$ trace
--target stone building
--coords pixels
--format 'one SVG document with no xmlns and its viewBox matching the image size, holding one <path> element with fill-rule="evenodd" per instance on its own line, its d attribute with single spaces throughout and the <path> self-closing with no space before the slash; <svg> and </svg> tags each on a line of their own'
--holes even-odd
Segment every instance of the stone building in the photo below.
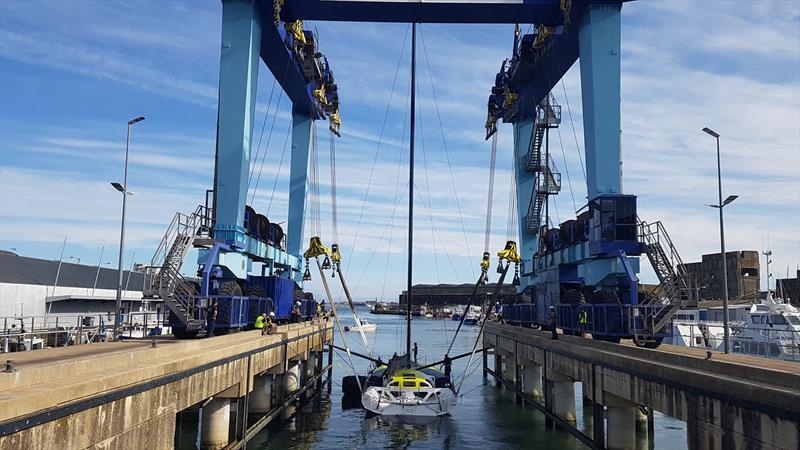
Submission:
<svg viewBox="0 0 800 450">
<path fill-rule="evenodd" d="M 738 251 L 726 252 L 728 294 L 730 300 L 743 299 L 757 300 L 759 292 L 759 255 L 757 251 Z M 718 299 L 723 298 L 722 273 L 722 260 L 719 253 L 702 255 L 702 261 L 684 264 L 690 278 L 690 284 L 701 300 Z"/>
<path fill-rule="evenodd" d="M 413 286 L 413 305 L 421 305 L 426 304 L 431 306 L 448 305 L 466 305 L 474 288 L 474 284 L 464 283 L 466 284 L 419 284 Z M 506 302 L 512 301 L 517 295 L 517 287 L 510 284 L 502 286 L 501 292 L 502 300 Z M 478 295 L 482 299 L 493 294 L 496 288 L 496 283 L 489 283 L 478 288 Z M 400 304 L 405 304 L 406 301 L 407 291 L 404 290 L 399 297 Z"/>
</svg>

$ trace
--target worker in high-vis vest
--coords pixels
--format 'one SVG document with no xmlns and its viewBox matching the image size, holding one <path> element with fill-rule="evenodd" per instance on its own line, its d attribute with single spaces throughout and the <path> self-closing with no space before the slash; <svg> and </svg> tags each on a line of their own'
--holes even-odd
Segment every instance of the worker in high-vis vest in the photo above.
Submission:
<svg viewBox="0 0 800 450">
<path fill-rule="evenodd" d="M 585 332 L 587 327 L 588 321 L 588 314 L 586 310 L 584 309 L 580 309 L 578 314 L 578 318 L 579 328 L 582 336 Z"/>
<path fill-rule="evenodd" d="M 262 313 L 256 318 L 254 327 L 257 329 L 262 330 L 262 336 L 264 333 L 264 329 L 266 325 L 265 322 L 267 314 L 266 313 Z"/>
</svg>

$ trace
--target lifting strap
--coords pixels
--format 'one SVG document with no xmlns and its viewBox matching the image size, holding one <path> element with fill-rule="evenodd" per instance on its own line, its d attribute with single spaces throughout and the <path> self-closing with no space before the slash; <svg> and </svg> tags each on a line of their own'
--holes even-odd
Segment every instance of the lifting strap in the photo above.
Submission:
<svg viewBox="0 0 800 450">
<path fill-rule="evenodd" d="M 491 301 L 486 301 L 482 307 L 484 319 L 483 323 L 482 323 L 477 337 L 473 346 L 472 352 L 461 378 L 456 389 L 456 395 L 457 397 L 465 380 L 469 369 L 472 363 L 474 356 L 478 349 L 478 345 L 481 340 L 485 327 L 488 322 L 488 316 L 491 306 Z M 510 264 L 506 264 L 504 269 L 498 281 L 491 299 L 499 298 L 500 292 Z"/>
<path fill-rule="evenodd" d="M 365 334 L 361 326 L 361 320 L 358 316 L 348 287 L 341 269 L 341 264 L 336 263 L 334 270 L 339 274 L 339 279 L 353 316 L 354 321 L 358 326 L 359 333 L 361 337 L 363 345 L 370 357 L 374 357 L 372 353 Z"/>
<path fill-rule="evenodd" d="M 358 373 L 355 369 L 355 365 L 353 363 L 351 352 L 349 348 L 348 340 L 339 320 L 339 316 L 336 310 L 335 303 L 321 264 L 318 258 L 315 257 L 316 264 L 320 274 L 320 279 L 322 280 L 323 286 L 328 298 L 329 304 L 333 313 L 334 321 L 344 344 L 345 348 L 351 367 L 352 367 L 357 380 L 360 380 Z M 363 388 L 360 382 L 358 384 L 360 392 L 363 394 Z"/>
</svg>

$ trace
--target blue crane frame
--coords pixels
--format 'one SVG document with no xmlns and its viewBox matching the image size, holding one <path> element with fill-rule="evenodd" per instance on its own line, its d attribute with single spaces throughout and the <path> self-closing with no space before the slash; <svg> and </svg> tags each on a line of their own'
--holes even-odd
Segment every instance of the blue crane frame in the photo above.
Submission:
<svg viewBox="0 0 800 450">
<path fill-rule="evenodd" d="M 515 162 L 521 222 L 533 187 L 531 176 L 523 168 L 536 106 L 579 58 L 583 98 L 585 147 L 589 201 L 601 196 L 621 194 L 620 115 L 620 13 L 622 1 L 573 1 L 566 17 L 571 25 L 566 31 L 561 0 L 480 1 L 476 2 L 377 0 L 368 1 L 320 0 L 288 0 L 279 12 L 284 20 L 298 19 L 348 21 L 437 23 L 534 23 L 563 28 L 553 43 L 552 50 L 540 61 L 536 71 L 520 88 L 519 114 L 514 123 Z M 215 239 L 232 243 L 234 247 L 247 248 L 243 224 L 257 85 L 259 59 L 264 61 L 292 102 L 292 134 L 288 228 L 286 265 L 293 268 L 287 273 L 299 283 L 300 263 L 310 147 L 313 143 L 314 121 L 323 118 L 314 106 L 314 100 L 292 55 L 285 46 L 275 20 L 275 2 L 270 0 L 222 0 L 223 10 L 219 92 L 217 167 L 215 181 Z M 520 247 L 524 259 L 522 289 L 533 283 L 532 258 L 538 247 L 538 237 L 522 232 Z M 251 261 L 244 253 L 234 251 L 227 254 L 223 262 L 239 276 L 246 277 Z M 612 257 L 588 263 L 595 278 L 602 279 L 602 271 L 620 272 Z M 639 267 L 635 258 L 631 270 L 634 277 Z"/>
</svg>

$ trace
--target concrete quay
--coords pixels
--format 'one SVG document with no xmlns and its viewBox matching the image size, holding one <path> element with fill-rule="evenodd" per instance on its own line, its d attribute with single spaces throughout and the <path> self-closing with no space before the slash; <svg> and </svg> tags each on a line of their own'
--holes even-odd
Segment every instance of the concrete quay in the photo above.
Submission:
<svg viewBox="0 0 800 450">
<path fill-rule="evenodd" d="M 176 432 L 176 413 L 193 411 L 201 415 L 200 443 L 203 449 L 237 448 L 280 413 L 283 407 L 308 391 L 320 387 L 323 372 L 330 367 L 323 364 L 323 354 L 334 338 L 331 323 L 309 323 L 281 326 L 276 334 L 261 337 L 260 331 L 248 331 L 206 339 L 182 340 L 163 338 L 152 341 L 105 343 L 41 350 L 14 355 L 14 372 L 0 373 L 0 449 L 168 449 L 174 448 Z"/>
<path fill-rule="evenodd" d="M 631 344 L 616 344 L 573 336 L 559 335 L 559 340 L 550 340 L 551 333 L 491 322 L 486 328 L 483 344 L 490 351 L 484 352 L 484 376 L 493 375 L 499 383 L 513 389 L 520 399 L 546 412 L 548 426 L 557 425 L 569 431 L 590 448 L 635 449 L 637 430 L 653 434 L 653 410 L 687 422 L 687 448 L 692 449 L 800 449 L 800 363 L 715 353 L 709 360 L 706 352 L 700 349 L 663 345 L 656 350 L 639 348 Z M 585 408 L 592 409 L 593 415 L 591 436 L 575 429 L 575 383 L 581 383 Z M 490 368 L 487 353 L 494 353 L 494 368 Z"/>
</svg>

